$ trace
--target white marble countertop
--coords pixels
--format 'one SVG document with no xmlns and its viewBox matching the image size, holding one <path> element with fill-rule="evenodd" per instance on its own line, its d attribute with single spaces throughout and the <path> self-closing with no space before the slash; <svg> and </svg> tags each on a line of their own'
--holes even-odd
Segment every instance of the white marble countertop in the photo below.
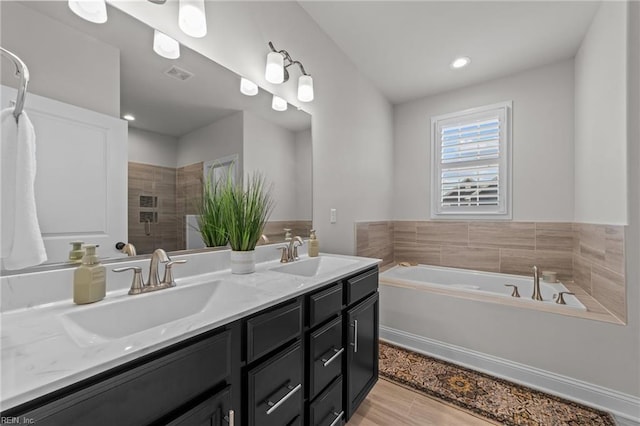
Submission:
<svg viewBox="0 0 640 426">
<path fill-rule="evenodd" d="M 1 410 L 5 410 L 49 393 L 188 338 L 219 327 L 357 272 L 378 264 L 378 259 L 322 254 L 327 257 L 337 257 L 354 260 L 348 265 L 308 278 L 270 270 L 281 265 L 276 260 L 256 264 L 256 272 L 248 275 L 233 275 L 228 269 L 176 279 L 177 287 L 139 296 L 129 296 L 125 287 L 108 292 L 105 299 L 94 304 L 78 306 L 68 299 L 2 312 L 1 347 Z M 80 341 L 70 332 L 64 318 L 66 314 L 102 304 L 115 303 L 134 297 L 144 297 L 217 280 L 234 286 L 233 291 L 218 298 L 214 296 L 206 307 L 198 313 L 121 338 L 100 340 L 90 343 Z"/>
</svg>

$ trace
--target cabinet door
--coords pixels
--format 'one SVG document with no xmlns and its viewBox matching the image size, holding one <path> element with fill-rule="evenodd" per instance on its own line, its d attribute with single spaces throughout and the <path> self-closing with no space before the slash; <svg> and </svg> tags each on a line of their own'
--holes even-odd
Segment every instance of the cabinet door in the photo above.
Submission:
<svg viewBox="0 0 640 426">
<path fill-rule="evenodd" d="M 231 402 L 231 386 L 227 386 L 226 388 L 205 400 L 167 424 L 167 426 L 233 426 L 233 419 L 234 415 L 230 412 Z"/>
<path fill-rule="evenodd" d="M 347 379 L 346 392 L 346 400 L 347 420 L 351 417 L 377 380 L 378 374 L 378 326 L 379 298 L 377 292 L 347 311 L 346 333 L 348 353 L 346 375 Z"/>
</svg>

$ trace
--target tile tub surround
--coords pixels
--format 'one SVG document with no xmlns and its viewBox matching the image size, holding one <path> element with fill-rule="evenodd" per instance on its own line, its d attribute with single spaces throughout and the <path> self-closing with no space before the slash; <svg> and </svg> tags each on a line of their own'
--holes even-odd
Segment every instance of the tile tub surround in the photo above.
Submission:
<svg viewBox="0 0 640 426">
<path fill-rule="evenodd" d="M 557 222 L 454 221 L 389 221 L 385 222 L 356 222 L 356 255 L 373 255 L 384 259 L 383 266 L 402 261 L 423 264 L 530 276 L 532 266 L 536 265 L 542 270 L 550 270 L 558 272 L 558 279 L 565 282 L 573 281 L 589 295 L 620 321 L 626 322 L 626 304 L 624 238 L 624 226 Z"/>
<path fill-rule="evenodd" d="M 232 300 L 221 301 L 213 298 L 210 306 L 199 313 L 141 332 L 86 347 L 79 346 L 67 332 L 58 317 L 66 312 L 91 308 L 76 306 L 70 301 L 73 269 L 68 269 L 0 277 L 0 286 L 2 293 L 2 353 L 1 411 L 8 409 L 183 340 L 213 329 L 373 266 L 379 263 L 377 259 L 334 255 L 341 258 L 352 259 L 354 263 L 311 278 L 276 272 L 269 269 L 279 266 L 279 255 L 272 245 L 256 248 L 257 262 L 256 273 L 242 276 L 231 274 L 229 267 L 229 250 L 174 256 L 172 260 L 185 259 L 189 261 L 175 272 L 178 288 L 219 280 L 237 289 Z M 101 303 L 142 296 L 128 296 L 126 293 L 131 283 L 131 275 L 112 273 L 113 265 L 107 265 L 107 297 Z M 117 266 L 141 266 L 146 272 L 149 260 L 138 260 L 118 263 Z M 307 254 L 303 245 L 302 254 Z"/>
</svg>

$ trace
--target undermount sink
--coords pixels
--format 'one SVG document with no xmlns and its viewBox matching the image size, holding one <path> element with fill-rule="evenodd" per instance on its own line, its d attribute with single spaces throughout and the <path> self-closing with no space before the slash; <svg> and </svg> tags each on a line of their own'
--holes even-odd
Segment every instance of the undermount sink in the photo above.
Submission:
<svg viewBox="0 0 640 426">
<path fill-rule="evenodd" d="M 221 281 L 215 281 L 184 287 L 174 287 L 140 295 L 130 296 L 123 300 L 98 302 L 94 305 L 79 308 L 66 313 L 61 316 L 64 325 L 67 330 L 80 345 L 90 345 L 124 337 L 187 317 L 203 311 L 214 296 L 224 298 L 229 286 L 224 286 Z"/>
<path fill-rule="evenodd" d="M 307 277 L 312 277 L 332 272 L 343 267 L 349 266 L 358 262 L 355 260 L 336 257 L 319 256 L 284 264 L 281 266 L 270 269 L 273 271 Z"/>
</svg>

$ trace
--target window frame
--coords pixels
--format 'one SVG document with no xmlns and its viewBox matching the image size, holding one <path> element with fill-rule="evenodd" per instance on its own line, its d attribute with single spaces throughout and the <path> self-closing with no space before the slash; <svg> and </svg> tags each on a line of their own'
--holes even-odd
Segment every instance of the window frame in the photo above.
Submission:
<svg viewBox="0 0 640 426">
<path fill-rule="evenodd" d="M 430 215 L 431 219 L 481 219 L 512 220 L 512 103 L 511 100 L 431 117 L 431 204 Z M 500 135 L 499 146 L 500 154 L 497 160 L 499 168 L 499 197 L 497 206 L 441 206 L 441 178 L 442 174 L 440 129 L 444 126 L 496 117 L 496 114 L 500 120 Z M 459 165 L 465 164 L 462 161 Z"/>
</svg>

